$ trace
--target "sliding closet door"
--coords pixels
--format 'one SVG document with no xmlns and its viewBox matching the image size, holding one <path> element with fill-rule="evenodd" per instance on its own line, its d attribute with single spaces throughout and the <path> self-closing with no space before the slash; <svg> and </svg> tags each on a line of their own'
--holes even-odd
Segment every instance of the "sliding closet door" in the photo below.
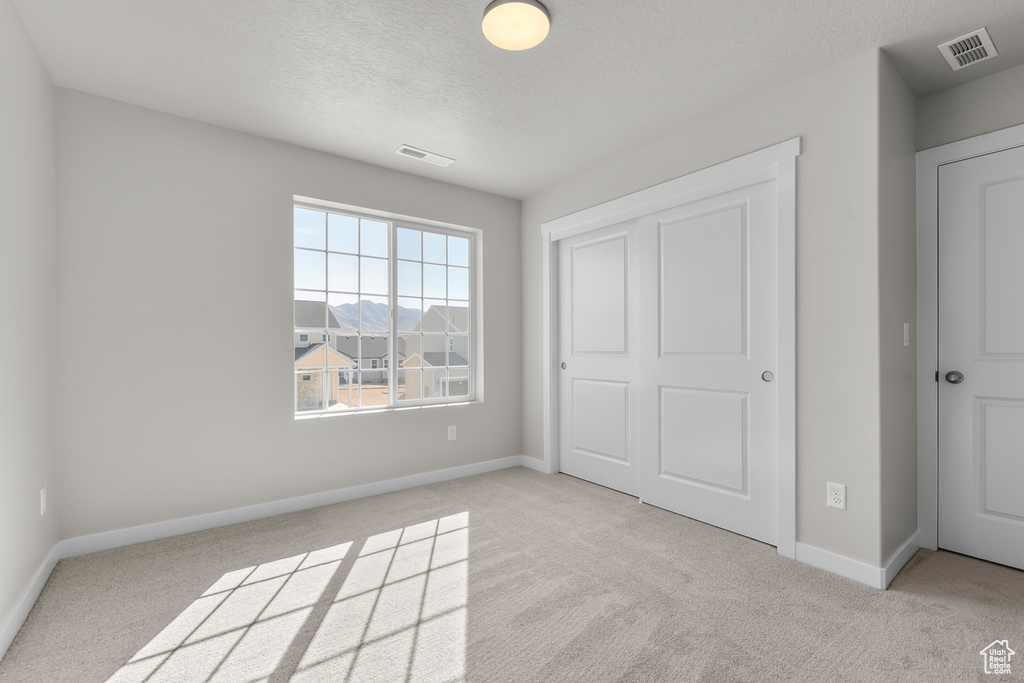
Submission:
<svg viewBox="0 0 1024 683">
<path fill-rule="evenodd" d="M 560 471 L 636 496 L 635 458 L 637 383 L 636 361 L 638 352 L 637 299 L 638 256 L 636 222 L 631 221 L 563 240 L 559 249 L 560 345 L 558 360 L 560 407 Z"/>
<path fill-rule="evenodd" d="M 643 501 L 775 545 L 778 538 L 778 394 L 775 376 L 778 372 L 778 217 L 776 180 L 772 180 L 691 201 L 640 219 L 640 345 L 638 474 Z"/>
</svg>

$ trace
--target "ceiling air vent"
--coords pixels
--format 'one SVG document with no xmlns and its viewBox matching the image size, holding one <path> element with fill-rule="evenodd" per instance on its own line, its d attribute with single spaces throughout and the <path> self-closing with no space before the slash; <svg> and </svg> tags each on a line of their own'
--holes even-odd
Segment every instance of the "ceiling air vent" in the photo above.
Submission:
<svg viewBox="0 0 1024 683">
<path fill-rule="evenodd" d="M 938 46 L 938 48 L 952 69 L 956 71 L 981 61 L 994 57 L 998 54 L 990 37 L 985 27 L 971 33 Z"/>
<path fill-rule="evenodd" d="M 396 150 L 396 153 L 402 155 L 421 160 L 430 163 L 444 167 L 448 166 L 456 160 L 404 144 Z"/>
</svg>

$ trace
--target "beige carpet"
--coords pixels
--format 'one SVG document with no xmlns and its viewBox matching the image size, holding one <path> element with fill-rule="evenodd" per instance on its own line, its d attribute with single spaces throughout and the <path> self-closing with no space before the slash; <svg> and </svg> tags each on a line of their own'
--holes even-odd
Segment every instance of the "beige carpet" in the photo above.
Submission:
<svg viewBox="0 0 1024 683">
<path fill-rule="evenodd" d="M 944 552 L 919 551 L 887 591 L 877 591 L 778 556 L 773 548 L 645 505 L 623 495 L 563 475 L 548 476 L 518 468 L 61 561 L 0 666 L 1 682 L 182 681 L 758 681 L 1003 681 L 1024 679 L 1024 572 Z M 1011 675 L 985 676 L 980 650 L 998 638 L 1019 652 Z"/>
</svg>

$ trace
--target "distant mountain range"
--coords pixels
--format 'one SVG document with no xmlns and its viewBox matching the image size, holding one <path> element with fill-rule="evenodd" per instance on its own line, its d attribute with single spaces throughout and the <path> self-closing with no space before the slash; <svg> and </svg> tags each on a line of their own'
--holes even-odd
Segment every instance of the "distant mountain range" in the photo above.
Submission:
<svg viewBox="0 0 1024 683">
<path fill-rule="evenodd" d="M 363 317 L 362 334 L 387 334 L 388 328 L 388 308 L 386 304 L 367 301 L 363 303 Z M 359 328 L 359 309 L 357 304 L 345 304 L 330 307 L 341 328 L 342 332 L 356 332 Z M 421 310 L 397 306 L 399 329 L 413 329 L 420 320 L 421 316 Z"/>
</svg>

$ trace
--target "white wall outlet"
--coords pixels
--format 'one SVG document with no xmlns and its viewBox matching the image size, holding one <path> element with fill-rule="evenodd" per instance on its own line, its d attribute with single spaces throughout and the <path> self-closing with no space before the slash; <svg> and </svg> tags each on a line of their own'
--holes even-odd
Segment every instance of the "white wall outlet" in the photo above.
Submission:
<svg viewBox="0 0 1024 683">
<path fill-rule="evenodd" d="M 40 514 L 41 516 L 45 515 L 47 507 L 47 490 L 45 486 L 40 490 Z"/>
<path fill-rule="evenodd" d="M 847 510 L 846 501 L 846 485 L 827 482 L 827 506 L 843 510 Z"/>
<path fill-rule="evenodd" d="M 457 436 L 457 431 L 456 426 L 448 426 L 448 441 L 455 441 Z"/>
</svg>

